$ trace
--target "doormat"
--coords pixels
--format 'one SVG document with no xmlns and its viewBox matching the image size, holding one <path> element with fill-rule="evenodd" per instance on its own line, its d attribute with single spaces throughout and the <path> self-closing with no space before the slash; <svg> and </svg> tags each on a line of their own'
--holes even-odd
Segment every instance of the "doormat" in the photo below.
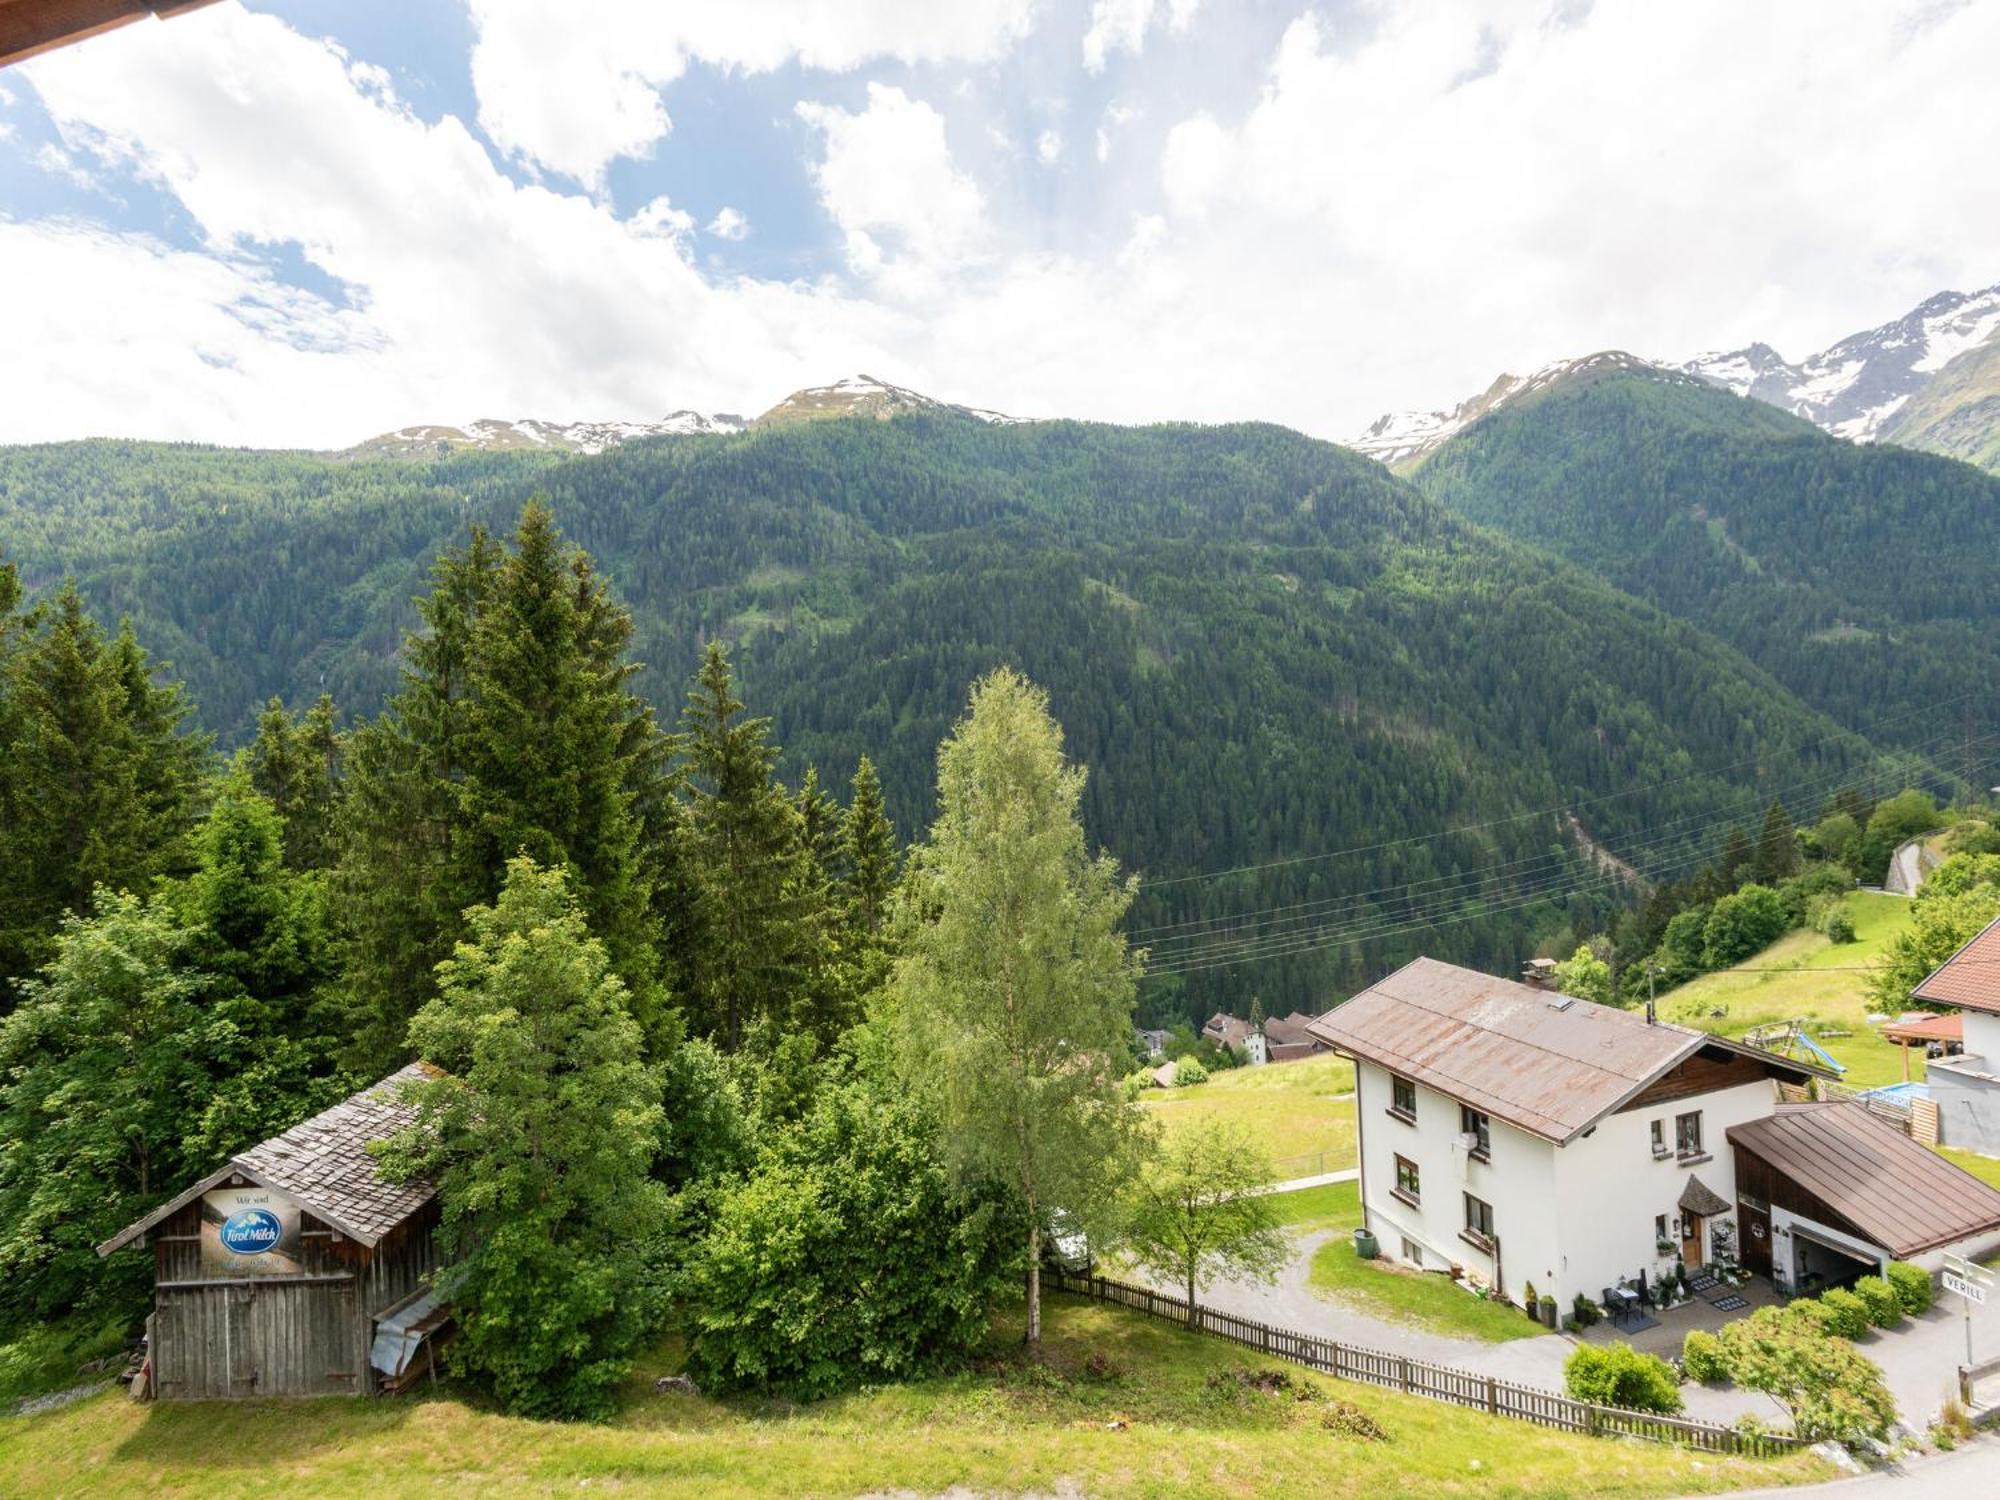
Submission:
<svg viewBox="0 0 2000 1500">
<path fill-rule="evenodd" d="M 1710 1305 L 1718 1310 L 1727 1311 L 1741 1310 L 1749 1305 L 1746 1299 L 1738 1295 L 1733 1294 L 1713 1301 Z"/>
<path fill-rule="evenodd" d="M 1697 1273 L 1689 1278 L 1687 1284 L 1689 1289 L 1698 1293 L 1709 1291 L 1719 1285 L 1717 1278 L 1708 1272 L 1702 1271 Z"/>
</svg>

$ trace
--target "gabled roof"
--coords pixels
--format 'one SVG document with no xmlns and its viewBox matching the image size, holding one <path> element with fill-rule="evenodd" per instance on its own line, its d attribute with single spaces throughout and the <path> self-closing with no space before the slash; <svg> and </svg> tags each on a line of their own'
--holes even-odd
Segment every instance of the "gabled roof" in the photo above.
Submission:
<svg viewBox="0 0 2000 1500">
<path fill-rule="evenodd" d="M 237 1175 L 295 1199 L 303 1208 L 348 1237 L 369 1248 L 434 1197 L 436 1187 L 428 1182 L 390 1183 L 381 1176 L 366 1146 L 409 1126 L 416 1116 L 401 1092 L 403 1083 L 439 1076 L 439 1069 L 415 1062 L 285 1132 L 248 1149 L 99 1246 L 98 1253 L 106 1256 L 138 1237 L 210 1189 Z"/>
<path fill-rule="evenodd" d="M 1970 939 L 1911 991 L 1912 999 L 1953 1006 L 1961 1009 L 2000 1014 L 2000 917 Z"/>
<path fill-rule="evenodd" d="M 1904 1257 L 2000 1228 L 2000 1193 L 1854 1101 L 1784 1105 L 1772 1116 L 1727 1128 L 1730 1144 L 1752 1152 L 1781 1175 L 1812 1194 L 1893 1255 Z"/>
<path fill-rule="evenodd" d="M 1698 1176 L 1690 1173 L 1676 1205 L 1684 1212 L 1708 1217 L 1728 1212 L 1732 1205 L 1702 1182 Z"/>
<path fill-rule="evenodd" d="M 1318 1038 L 1309 1030 L 1314 1019 L 1295 1012 L 1285 1017 L 1268 1019 L 1265 1024 L 1264 1030 L 1267 1040 L 1274 1045 L 1319 1045 Z"/>
<path fill-rule="evenodd" d="M 1798 1081 L 1827 1071 L 1694 1029 L 1647 1021 L 1644 1016 L 1421 957 L 1312 1023 L 1311 1033 L 1340 1051 L 1392 1070 L 1532 1134 L 1562 1144 L 1585 1131 L 1684 1060 L 1706 1051 L 1756 1058 L 1774 1075 Z"/>
</svg>

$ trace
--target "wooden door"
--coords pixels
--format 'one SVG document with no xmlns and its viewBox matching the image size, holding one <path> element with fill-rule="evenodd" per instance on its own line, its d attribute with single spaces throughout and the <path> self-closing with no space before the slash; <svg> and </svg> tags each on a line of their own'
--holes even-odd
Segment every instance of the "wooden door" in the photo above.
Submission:
<svg viewBox="0 0 2000 1500">
<path fill-rule="evenodd" d="M 1703 1215 L 1689 1213 L 1683 1216 L 1682 1260 L 1686 1268 L 1691 1271 L 1698 1269 L 1702 1266 L 1705 1237 Z"/>
<path fill-rule="evenodd" d="M 1753 1273 L 1767 1277 L 1772 1274 L 1772 1251 L 1768 1210 L 1761 1203 L 1755 1204 L 1746 1199 L 1739 1199 L 1738 1216 L 1740 1228 L 1740 1256 L 1744 1267 Z"/>
</svg>

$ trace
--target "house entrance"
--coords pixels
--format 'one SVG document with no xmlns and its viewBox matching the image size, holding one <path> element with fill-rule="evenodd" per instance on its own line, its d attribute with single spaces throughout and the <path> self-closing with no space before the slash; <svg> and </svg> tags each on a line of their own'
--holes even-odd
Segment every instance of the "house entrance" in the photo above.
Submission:
<svg viewBox="0 0 2000 1500">
<path fill-rule="evenodd" d="M 1682 1261 L 1689 1272 L 1698 1269 L 1704 1264 L 1705 1237 L 1705 1216 L 1693 1213 L 1684 1213 L 1683 1217 L 1683 1234 L 1681 1250 Z"/>
</svg>

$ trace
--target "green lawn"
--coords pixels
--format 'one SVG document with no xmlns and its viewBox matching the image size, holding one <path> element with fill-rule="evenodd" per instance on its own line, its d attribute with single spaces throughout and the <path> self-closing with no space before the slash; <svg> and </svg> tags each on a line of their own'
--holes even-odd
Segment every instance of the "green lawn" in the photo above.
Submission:
<svg viewBox="0 0 2000 1500">
<path fill-rule="evenodd" d="M 1993 1187 L 2000 1188 L 2000 1159 L 1948 1147 L 1941 1146 L 1936 1148 L 1941 1155 Z"/>
<path fill-rule="evenodd" d="M 1145 1108 L 1169 1134 L 1198 1122 L 1221 1118 L 1243 1123 L 1271 1154 L 1280 1179 L 1307 1176 L 1356 1165 L 1353 1064 L 1330 1053 L 1297 1061 L 1218 1071 L 1202 1084 L 1183 1089 L 1147 1090 L 1141 1095 Z"/>
<path fill-rule="evenodd" d="M 28 1418 L 0 1418 L 0 1494 L 18 1498 L 123 1495 L 200 1498 L 270 1490 L 298 1500 L 575 1494 L 678 1497 L 847 1496 L 875 1492 L 1075 1493 L 1108 1497 L 1296 1495 L 1423 1500 L 1594 1496 L 1645 1499 L 1828 1478 L 1832 1471 L 1808 1454 L 1753 1460 L 1563 1434 L 1364 1386 L 1327 1380 L 1137 1314 L 1052 1296 L 1040 1362 L 1022 1357 L 1018 1309 L 995 1329 L 988 1355 L 970 1371 L 808 1405 L 653 1394 L 650 1378 L 677 1366 L 667 1347 L 631 1382 L 624 1412 L 609 1425 L 545 1423 L 501 1417 L 451 1395 L 397 1400 L 313 1400 L 135 1406 L 115 1392 Z M 1381 1441 L 1341 1435 L 1324 1424 L 1332 1399 L 1350 1403 L 1385 1432 Z M 1313 1397 L 1257 1389 L 1239 1376 L 1279 1368 Z"/>
<path fill-rule="evenodd" d="M 1412 1271 L 1381 1260 L 1359 1260 L 1350 1237 L 1332 1239 L 1315 1253 L 1309 1273 L 1313 1290 L 1333 1301 L 1371 1315 L 1437 1333 L 1497 1342 L 1533 1336 L 1546 1331 L 1528 1319 L 1524 1311 L 1501 1302 L 1482 1300 L 1441 1273 Z"/>
<path fill-rule="evenodd" d="M 1786 970 L 1781 973 L 1721 973 L 1700 977 L 1660 997 L 1659 1012 L 1663 1018 L 1737 1037 L 1755 1026 L 1797 1018 L 1805 1020 L 1808 1033 L 1847 1068 L 1841 1082 L 1861 1089 L 1902 1081 L 1902 1049 L 1884 1040 L 1866 1021 L 1865 988 L 1869 975 L 1854 971 L 1877 962 L 1891 940 L 1909 924 L 1912 905 L 1907 898 L 1855 891 L 1844 898 L 1856 928 L 1856 942 L 1836 946 L 1817 933 L 1794 931 L 1744 963 L 1743 967 Z M 1923 1056 L 1911 1053 L 1911 1078 L 1923 1078 Z"/>
<path fill-rule="evenodd" d="M 1323 1229 L 1350 1229 L 1362 1223 L 1357 1182 L 1324 1185 L 1273 1195 L 1280 1225 L 1305 1232 Z"/>
</svg>

